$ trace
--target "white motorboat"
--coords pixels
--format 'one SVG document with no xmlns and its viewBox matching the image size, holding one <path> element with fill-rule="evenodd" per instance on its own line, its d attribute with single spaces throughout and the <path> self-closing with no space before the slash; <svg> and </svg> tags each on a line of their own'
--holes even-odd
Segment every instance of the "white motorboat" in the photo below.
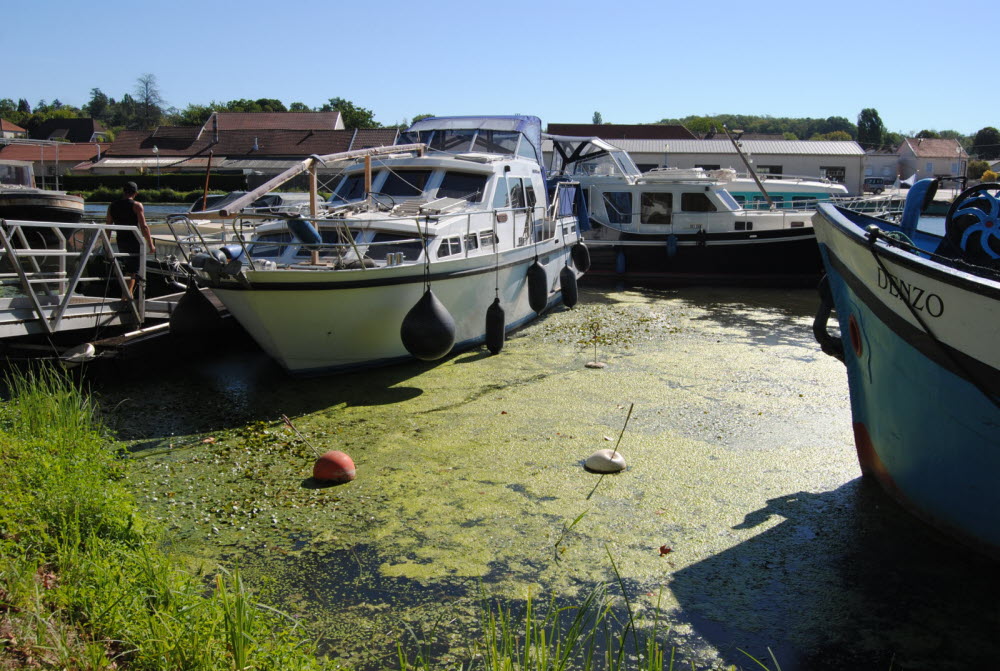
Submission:
<svg viewBox="0 0 1000 671">
<path fill-rule="evenodd" d="M 768 185 L 780 181 L 787 197 L 767 194 L 768 187 L 753 189 L 732 170 L 664 169 L 641 173 L 626 152 L 601 139 L 546 135 L 553 145 L 552 172 L 580 183 L 587 202 L 592 230 L 586 235 L 593 251 L 593 271 L 638 279 L 754 279 L 770 281 L 814 281 L 820 275 L 821 263 L 811 220 L 817 200 L 834 198 L 847 191 L 837 185 L 805 180 L 768 180 Z M 743 204 L 732 195 L 730 188 L 739 188 Z M 756 203 L 755 197 L 764 201 L 763 208 Z"/>
<path fill-rule="evenodd" d="M 75 223 L 81 221 L 84 213 L 84 202 L 83 198 L 65 192 L 36 188 L 31 162 L 4 160 L 0 162 L 0 219 Z"/>
<path fill-rule="evenodd" d="M 315 179 L 317 165 L 349 162 L 324 212 L 314 200 L 311 216 L 290 217 L 257 226 L 250 241 L 227 245 L 224 251 L 191 259 L 197 273 L 261 347 L 291 373 L 310 374 L 395 362 L 412 357 L 433 361 L 451 351 L 485 342 L 491 351 L 498 352 L 506 332 L 530 320 L 561 299 L 571 306 L 576 300 L 576 281 L 589 263 L 574 210 L 576 184 L 563 180 L 548 190 L 541 162 L 541 123 L 535 116 L 430 118 L 419 121 L 401 136 L 400 145 L 311 158 L 220 211 L 200 215 L 237 218 L 240 209 L 280 182 L 308 169 Z"/>
</svg>

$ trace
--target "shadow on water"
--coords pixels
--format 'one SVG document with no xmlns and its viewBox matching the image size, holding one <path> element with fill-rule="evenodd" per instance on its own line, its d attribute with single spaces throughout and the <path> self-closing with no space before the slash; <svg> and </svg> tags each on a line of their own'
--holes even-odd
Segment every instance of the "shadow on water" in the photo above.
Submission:
<svg viewBox="0 0 1000 671">
<path fill-rule="evenodd" d="M 800 492 L 770 499 L 765 508 L 748 513 L 736 529 L 756 528 L 775 518 L 784 518 L 759 536 L 674 573 L 670 586 L 695 634 L 715 647 L 729 664 L 746 665 L 748 659 L 737 646 L 766 661 L 770 647 L 783 671 L 946 669 L 994 668 L 997 657 L 997 635 L 1000 631 L 1000 588 L 995 563 L 969 553 L 911 517 L 870 482 L 861 477 L 827 493 Z"/>
<path fill-rule="evenodd" d="M 250 422 L 279 420 L 282 414 L 295 417 L 335 407 L 391 405 L 422 395 L 422 389 L 404 384 L 434 364 L 416 361 L 392 366 L 323 377 L 293 378 L 248 339 L 237 338 L 206 351 L 175 353 L 158 350 L 154 356 L 111 361 L 90 369 L 84 378 L 96 393 L 109 422 L 122 439 L 161 439 L 170 435 L 222 430 L 242 426 Z"/>
</svg>

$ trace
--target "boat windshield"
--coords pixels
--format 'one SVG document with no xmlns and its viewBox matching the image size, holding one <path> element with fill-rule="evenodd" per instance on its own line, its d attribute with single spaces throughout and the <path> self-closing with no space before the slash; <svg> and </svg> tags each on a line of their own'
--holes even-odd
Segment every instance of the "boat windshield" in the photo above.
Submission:
<svg viewBox="0 0 1000 671">
<path fill-rule="evenodd" d="M 568 165 L 568 176 L 602 176 L 621 177 L 629 173 L 625 172 L 612 154 L 605 154 L 591 159 L 575 162 Z"/>
<path fill-rule="evenodd" d="M 521 133 L 514 131 L 506 131 L 486 129 L 434 129 L 419 131 L 407 131 L 401 134 L 399 144 L 425 142 L 430 150 L 451 153 L 467 153 L 471 152 L 510 155 L 517 155 Z"/>
<path fill-rule="evenodd" d="M 484 196 L 487 179 L 487 175 L 448 171 L 437 190 L 437 198 L 461 198 L 473 203 L 481 202 Z"/>
<path fill-rule="evenodd" d="M 355 201 L 364 197 L 364 173 L 349 175 L 342 180 L 329 199 L 331 203 L 343 202 L 344 203 Z"/>
<path fill-rule="evenodd" d="M 31 167 L 30 164 L 25 165 L 9 164 L 0 164 L 0 184 L 33 187 Z"/>
<path fill-rule="evenodd" d="M 718 196 L 727 207 L 729 209 L 735 210 L 744 207 L 725 189 L 720 188 L 715 192 Z"/>
</svg>

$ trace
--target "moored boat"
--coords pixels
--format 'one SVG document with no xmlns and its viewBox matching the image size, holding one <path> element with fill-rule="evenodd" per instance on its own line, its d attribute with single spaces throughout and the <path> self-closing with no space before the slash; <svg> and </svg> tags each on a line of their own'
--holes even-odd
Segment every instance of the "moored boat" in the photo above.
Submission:
<svg viewBox="0 0 1000 671">
<path fill-rule="evenodd" d="M 586 236 L 592 249 L 593 273 L 638 280 L 793 283 L 814 282 L 820 275 L 821 263 L 811 222 L 813 209 L 819 197 L 834 198 L 844 189 L 838 185 L 794 182 L 798 195 L 780 202 L 761 191 L 754 192 L 730 170 L 664 169 L 641 173 L 624 150 L 598 138 L 545 136 L 553 143 L 553 171 L 579 182 L 586 198 L 593 229 Z M 734 183 L 741 191 L 743 204 L 728 191 Z M 763 207 L 753 200 L 745 202 L 751 192 L 765 202 Z M 787 188 L 793 188 L 793 181 L 786 181 Z"/>
<path fill-rule="evenodd" d="M 0 160 L 0 219 L 70 223 L 80 222 L 84 213 L 84 202 L 83 198 L 58 191 L 35 188 L 32 166 L 30 162 Z"/>
<path fill-rule="evenodd" d="M 965 190 L 951 203 L 942 237 L 917 229 L 921 207 L 930 201 L 937 184 L 925 179 L 909 191 L 902 221 L 896 224 L 831 205 L 819 205 L 814 221 L 827 274 L 821 293 L 825 294 L 814 329 L 824 350 L 842 359 L 847 367 L 855 441 L 862 472 L 878 481 L 899 502 L 935 526 L 992 553 L 1000 555 L 1000 486 L 1000 355 L 995 345 L 1000 332 L 1000 184 L 985 184 Z M 834 307 L 844 340 L 828 335 L 825 322 Z"/>
<path fill-rule="evenodd" d="M 530 320 L 559 300 L 575 303 L 577 280 L 586 267 L 586 249 L 579 245 L 579 222 L 573 212 L 575 184 L 563 181 L 548 190 L 541 163 L 541 123 L 535 116 L 430 118 L 419 121 L 402 135 L 398 146 L 307 159 L 302 166 L 315 174 L 316 164 L 350 161 L 323 212 L 313 202 L 311 216 L 288 218 L 258 225 L 250 242 L 226 246 L 226 255 L 193 260 L 197 273 L 261 347 L 292 373 L 311 374 L 396 362 L 413 357 L 432 361 L 452 351 L 485 342 L 492 351 L 499 351 L 506 332 Z M 231 217 L 261 194 L 252 191 L 217 215 Z"/>
</svg>

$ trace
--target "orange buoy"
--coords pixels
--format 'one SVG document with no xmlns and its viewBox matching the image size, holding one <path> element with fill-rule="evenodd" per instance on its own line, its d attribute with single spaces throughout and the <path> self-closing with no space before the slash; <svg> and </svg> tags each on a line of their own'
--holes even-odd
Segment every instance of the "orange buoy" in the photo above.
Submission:
<svg viewBox="0 0 1000 671">
<path fill-rule="evenodd" d="M 313 479 L 329 483 L 344 483 L 354 480 L 356 476 L 356 467 L 351 457 L 342 451 L 331 450 L 320 456 L 316 461 L 313 468 Z"/>
</svg>

